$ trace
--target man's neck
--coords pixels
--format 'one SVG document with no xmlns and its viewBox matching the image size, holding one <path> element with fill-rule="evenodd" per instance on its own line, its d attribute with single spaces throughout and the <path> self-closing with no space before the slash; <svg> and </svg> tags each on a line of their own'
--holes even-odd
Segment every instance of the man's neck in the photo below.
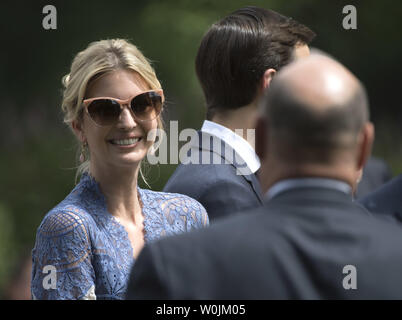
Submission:
<svg viewBox="0 0 402 320">
<path fill-rule="evenodd" d="M 258 113 L 257 112 L 257 108 L 255 104 L 251 104 L 246 106 L 224 112 L 218 113 L 210 120 L 216 123 L 222 125 L 238 134 L 247 141 L 247 129 L 255 130 L 256 121 Z"/>
<path fill-rule="evenodd" d="M 350 185 L 354 192 L 357 184 L 353 172 L 351 168 L 339 166 L 311 165 L 312 166 L 307 165 L 299 166 L 295 165 L 291 167 L 278 163 L 273 165 L 264 163 L 261 167 L 259 174 L 259 178 L 263 192 L 265 193 L 276 183 L 283 180 L 299 178 L 319 178 L 332 179 L 342 181 Z"/>
</svg>

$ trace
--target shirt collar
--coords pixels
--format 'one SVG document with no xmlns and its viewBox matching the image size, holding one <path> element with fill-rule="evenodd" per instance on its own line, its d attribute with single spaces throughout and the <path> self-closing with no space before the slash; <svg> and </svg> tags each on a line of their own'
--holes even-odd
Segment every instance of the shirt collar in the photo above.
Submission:
<svg viewBox="0 0 402 320">
<path fill-rule="evenodd" d="M 295 178 L 293 179 L 288 179 L 282 180 L 274 184 L 268 191 L 265 195 L 266 200 L 270 200 L 274 197 L 283 192 L 291 189 L 298 188 L 314 187 L 331 189 L 340 191 L 346 194 L 351 194 L 352 188 L 345 182 L 339 180 L 326 178 Z"/>
<path fill-rule="evenodd" d="M 255 151 L 248 141 L 243 138 L 231 130 L 221 125 L 211 121 L 205 120 L 201 129 L 201 131 L 215 136 L 222 140 L 238 153 L 240 157 L 244 160 L 250 170 L 254 173 L 260 168 L 260 161 Z"/>
</svg>

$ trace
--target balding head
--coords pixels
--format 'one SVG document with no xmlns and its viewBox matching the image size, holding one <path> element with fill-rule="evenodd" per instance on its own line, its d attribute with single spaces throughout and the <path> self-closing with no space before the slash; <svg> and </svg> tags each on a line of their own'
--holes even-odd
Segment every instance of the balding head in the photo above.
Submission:
<svg viewBox="0 0 402 320">
<path fill-rule="evenodd" d="M 319 112 L 331 107 L 338 107 L 347 106 L 351 99 L 358 91 L 362 91 L 362 87 L 359 80 L 348 70 L 341 64 L 329 57 L 322 54 L 318 54 L 314 50 L 310 56 L 290 65 L 277 75 L 275 87 L 285 87 L 291 95 L 301 103 Z M 269 93 L 273 93 L 272 89 Z"/>
<path fill-rule="evenodd" d="M 272 129 L 271 134 L 273 138 L 278 139 L 283 147 L 292 149 L 292 159 L 295 159 L 294 155 L 299 152 L 302 158 L 307 157 L 311 161 L 315 156 L 317 161 L 328 161 L 338 149 L 350 148 L 356 145 L 359 132 L 368 119 L 368 105 L 365 91 L 359 80 L 341 64 L 330 58 L 321 54 L 313 53 L 312 55 L 296 62 L 283 69 L 277 76 L 268 91 L 263 103 L 264 111 L 269 120 Z"/>
<path fill-rule="evenodd" d="M 341 179 L 351 182 L 356 179 L 357 173 L 362 167 L 370 151 L 373 138 L 373 127 L 368 121 L 368 103 L 365 89 L 358 79 L 348 70 L 338 62 L 331 58 L 313 51 L 310 56 L 296 61 L 283 69 L 277 74 L 263 99 L 261 105 L 263 114 L 257 126 L 256 144 L 257 152 L 267 167 L 276 166 L 289 175 L 303 175 L 335 177 L 339 175 Z"/>
</svg>

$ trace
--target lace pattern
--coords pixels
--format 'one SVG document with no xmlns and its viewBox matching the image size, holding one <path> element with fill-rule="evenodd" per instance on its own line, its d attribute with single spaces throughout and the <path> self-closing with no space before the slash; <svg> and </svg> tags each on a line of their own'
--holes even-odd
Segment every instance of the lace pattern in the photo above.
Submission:
<svg viewBox="0 0 402 320">
<path fill-rule="evenodd" d="M 90 175 L 84 174 L 80 182 L 66 198 L 46 215 L 37 231 L 35 247 L 32 252 L 33 263 L 31 289 L 33 298 L 40 299 L 124 299 L 129 275 L 134 260 L 132 247 L 125 228 L 107 211 L 106 201 L 97 182 Z M 138 192 L 143 206 L 145 237 L 145 243 L 150 242 L 165 236 L 176 234 L 207 226 L 209 222 L 205 209 L 195 200 L 184 195 L 159 192 L 138 188 Z M 45 289 L 44 281 L 48 274 L 43 273 L 44 267 L 49 265 L 56 267 L 56 288 Z"/>
</svg>

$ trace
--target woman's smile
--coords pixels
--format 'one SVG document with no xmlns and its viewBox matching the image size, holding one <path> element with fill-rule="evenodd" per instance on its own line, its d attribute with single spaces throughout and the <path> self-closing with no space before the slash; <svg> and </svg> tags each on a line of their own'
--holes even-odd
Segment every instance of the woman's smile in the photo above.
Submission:
<svg viewBox="0 0 402 320">
<path fill-rule="evenodd" d="M 135 147 L 142 138 L 140 137 L 132 137 L 134 138 L 129 138 L 115 139 L 109 140 L 109 144 L 110 143 L 113 145 L 124 148 L 131 147 Z"/>
</svg>

